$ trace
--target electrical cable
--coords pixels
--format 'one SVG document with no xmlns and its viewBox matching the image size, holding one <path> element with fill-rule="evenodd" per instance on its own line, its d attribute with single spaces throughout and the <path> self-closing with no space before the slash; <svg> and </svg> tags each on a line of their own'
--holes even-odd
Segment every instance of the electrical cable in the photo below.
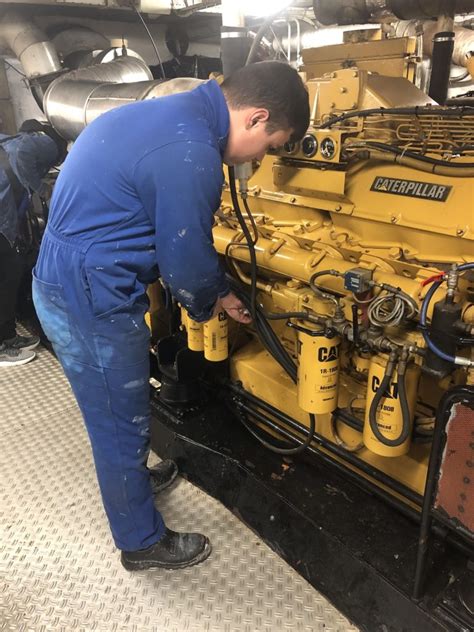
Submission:
<svg viewBox="0 0 474 632">
<path fill-rule="evenodd" d="M 380 327 L 392 327 L 399 326 L 404 320 L 409 320 L 415 316 L 416 311 L 411 300 L 407 300 L 406 296 L 401 293 L 390 293 L 377 296 L 370 303 L 367 313 L 370 322 L 374 325 Z"/>
<path fill-rule="evenodd" d="M 158 60 L 163 80 L 167 78 L 166 77 L 162 61 L 159 52 L 152 35 L 143 17 L 140 12 L 134 4 L 133 9 L 141 21 L 146 31 L 151 42 Z"/>
<path fill-rule="evenodd" d="M 418 107 L 398 108 L 385 108 L 381 107 L 364 110 L 351 111 L 331 118 L 320 125 L 320 129 L 325 129 L 330 127 L 335 124 L 351 118 L 361 117 L 365 118 L 369 116 L 378 114 L 385 115 L 412 115 L 419 117 L 436 115 L 444 117 L 450 117 L 461 118 L 465 115 L 474 115 L 474 107 L 470 106 L 464 106 L 455 108 L 443 109 L 438 110 L 424 106 L 416 106 Z"/>
<path fill-rule="evenodd" d="M 255 249 L 254 244 L 247 225 L 244 219 L 241 211 L 237 194 L 235 179 L 235 172 L 233 167 L 229 166 L 228 168 L 230 192 L 234 209 L 245 238 L 249 249 L 251 273 L 250 313 L 253 321 L 256 319 L 256 313 L 255 309 L 256 303 L 256 286 L 257 282 L 256 275 L 257 266 Z"/>
<path fill-rule="evenodd" d="M 27 75 L 19 70 L 12 64 L 5 59 L 3 59 L 4 64 L 11 68 L 13 70 L 21 76 L 26 79 L 28 78 Z"/>
<path fill-rule="evenodd" d="M 252 43 L 250 50 L 247 57 L 245 65 L 253 63 L 258 51 L 258 48 L 266 32 L 271 26 L 276 17 L 280 14 L 287 9 L 282 9 L 267 17 L 259 28 Z"/>
<path fill-rule="evenodd" d="M 229 167 L 229 184 L 233 206 L 249 249 L 251 272 L 251 287 L 250 296 L 248 300 L 241 292 L 239 297 L 249 310 L 256 329 L 266 349 L 282 367 L 296 385 L 297 382 L 297 369 L 295 364 L 273 330 L 265 316 L 263 311 L 257 304 L 256 298 L 257 282 L 257 266 L 255 248 L 250 232 L 241 212 L 235 182 L 235 173 L 233 167 Z M 266 448 L 279 454 L 293 455 L 302 452 L 312 441 L 315 435 L 316 421 L 315 415 L 310 412 L 310 422 L 309 433 L 304 442 L 295 447 L 283 448 L 273 445 L 265 440 L 256 433 L 243 421 L 242 422 L 250 433 Z M 246 204 L 246 212 L 251 216 L 250 210 Z M 233 286 L 238 283 L 234 279 Z"/>
<path fill-rule="evenodd" d="M 437 159 L 405 150 L 391 145 L 374 141 L 364 141 L 364 146 L 371 147 L 383 151 L 414 160 L 427 163 L 431 165 L 435 165 L 457 169 L 469 169 L 474 168 L 474 163 L 470 162 L 456 163 L 449 161 Z M 349 145 L 346 149 L 350 147 Z"/>
</svg>

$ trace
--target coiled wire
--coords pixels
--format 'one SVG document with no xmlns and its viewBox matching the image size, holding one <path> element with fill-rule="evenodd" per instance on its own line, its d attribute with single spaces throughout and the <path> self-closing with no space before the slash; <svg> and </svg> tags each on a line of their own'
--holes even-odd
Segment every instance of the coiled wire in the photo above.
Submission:
<svg viewBox="0 0 474 632">
<path fill-rule="evenodd" d="M 401 293 L 385 293 L 378 296 L 371 301 L 368 310 L 368 317 L 371 324 L 380 327 L 388 327 L 400 325 L 403 321 L 408 320 L 414 317 L 416 313 L 416 305 L 410 297 Z"/>
</svg>

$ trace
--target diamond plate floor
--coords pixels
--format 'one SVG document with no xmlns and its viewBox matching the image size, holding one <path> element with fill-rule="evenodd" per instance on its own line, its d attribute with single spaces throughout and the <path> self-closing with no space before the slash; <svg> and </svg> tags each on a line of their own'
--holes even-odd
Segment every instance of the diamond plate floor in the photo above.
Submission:
<svg viewBox="0 0 474 632">
<path fill-rule="evenodd" d="M 89 631 L 114 632 L 358 632 L 338 611 L 219 503 L 182 479 L 158 498 L 159 506 L 169 526 L 177 530 L 200 530 L 209 535 L 213 545 L 212 557 L 204 564 L 178 572 L 159 570 L 130 574 L 121 567 L 102 509 L 87 438 L 74 398 L 55 358 L 45 349 L 39 348 L 37 359 L 23 367 L 0 368 L 0 630 L 11 632 Z"/>
</svg>

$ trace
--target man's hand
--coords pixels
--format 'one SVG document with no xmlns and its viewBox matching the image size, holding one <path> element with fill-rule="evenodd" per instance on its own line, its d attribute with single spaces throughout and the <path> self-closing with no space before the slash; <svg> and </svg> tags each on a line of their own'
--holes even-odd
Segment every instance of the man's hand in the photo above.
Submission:
<svg viewBox="0 0 474 632">
<path fill-rule="evenodd" d="M 236 297 L 234 293 L 231 292 L 218 300 L 214 309 L 214 316 L 223 309 L 229 316 L 239 323 L 250 324 L 252 321 L 251 315 L 242 302 Z"/>
</svg>

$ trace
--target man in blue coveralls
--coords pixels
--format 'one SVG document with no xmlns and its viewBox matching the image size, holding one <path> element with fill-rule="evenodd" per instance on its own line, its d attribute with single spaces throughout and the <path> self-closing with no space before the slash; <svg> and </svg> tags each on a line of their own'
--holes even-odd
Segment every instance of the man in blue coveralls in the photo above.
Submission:
<svg viewBox="0 0 474 632">
<path fill-rule="evenodd" d="M 42 196 L 45 190 L 44 177 L 51 168 L 63 160 L 66 150 L 66 142 L 54 130 L 51 126 L 35 120 L 27 120 L 22 125 L 18 134 L 11 136 L 0 134 L 0 367 L 8 367 L 26 364 L 35 358 L 34 350 L 41 340 L 36 336 L 25 336 L 17 334 L 15 318 L 18 293 L 23 273 L 23 262 L 16 245 L 21 217 L 27 214 L 30 203 L 30 192 L 35 192 Z"/>
<path fill-rule="evenodd" d="M 89 125 L 74 144 L 55 186 L 48 225 L 33 278 L 34 299 L 38 316 L 73 388 L 89 434 L 104 506 L 123 566 L 131 571 L 150 567 L 183 568 L 206 559 L 211 549 L 208 538 L 198 533 L 177 533 L 168 529 L 154 505 L 147 460 L 149 448 L 149 331 L 143 319 L 148 307 L 146 287 L 160 276 L 195 321 L 204 322 L 220 309 L 239 322 L 250 322 L 242 303 L 231 293 L 213 245 L 212 228 L 224 181 L 222 167 L 262 158 L 268 149 L 302 137 L 309 123 L 308 94 L 297 72 L 286 64 L 263 62 L 243 67 L 220 86 L 212 80 L 189 92 L 135 103 L 109 111 Z"/>
</svg>

